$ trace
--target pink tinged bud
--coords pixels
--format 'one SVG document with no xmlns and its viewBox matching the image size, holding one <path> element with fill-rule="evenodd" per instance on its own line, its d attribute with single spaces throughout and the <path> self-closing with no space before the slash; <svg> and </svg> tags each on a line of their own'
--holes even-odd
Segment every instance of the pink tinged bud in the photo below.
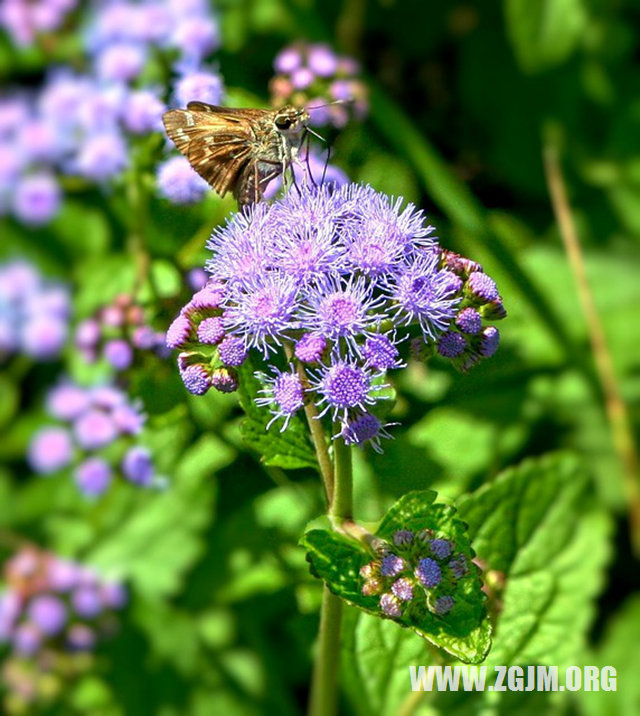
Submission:
<svg viewBox="0 0 640 716">
<path fill-rule="evenodd" d="M 192 329 L 191 321 L 185 315 L 179 315 L 172 323 L 167 331 L 166 338 L 166 344 L 168 348 L 176 349 L 183 347 L 189 342 Z"/>
<path fill-rule="evenodd" d="M 401 601 L 394 595 L 390 593 L 385 593 L 380 598 L 380 608 L 385 614 L 391 617 L 400 617 L 402 614 L 402 608 Z"/>
<path fill-rule="evenodd" d="M 76 345 L 81 348 L 90 349 L 94 348 L 100 339 L 101 331 L 99 322 L 94 319 L 86 319 L 78 324 L 76 329 L 75 340 Z"/>
<path fill-rule="evenodd" d="M 220 392 L 225 393 L 235 392 L 238 388 L 239 382 L 236 371 L 231 368 L 220 368 L 213 371 L 211 375 L 211 383 L 214 388 Z"/>
<path fill-rule="evenodd" d="M 194 363 L 180 368 L 180 374 L 186 389 L 191 393 L 195 395 L 204 395 L 211 388 L 211 377 L 209 369 L 203 363 Z"/>
<path fill-rule="evenodd" d="M 122 308 L 116 305 L 111 305 L 103 308 L 100 315 L 102 322 L 106 325 L 113 327 L 119 327 L 123 325 L 125 317 Z"/>
<path fill-rule="evenodd" d="M 383 587 L 382 581 L 376 578 L 373 578 L 366 580 L 362 587 L 362 594 L 365 596 L 374 596 L 378 594 L 382 591 Z"/>
</svg>

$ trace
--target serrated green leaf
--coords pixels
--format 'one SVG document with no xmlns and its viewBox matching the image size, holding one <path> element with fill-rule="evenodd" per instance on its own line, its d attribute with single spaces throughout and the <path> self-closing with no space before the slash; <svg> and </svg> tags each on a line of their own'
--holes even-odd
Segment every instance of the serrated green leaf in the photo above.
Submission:
<svg viewBox="0 0 640 716">
<path fill-rule="evenodd" d="M 484 598 L 475 567 L 471 567 L 468 573 L 460 579 L 443 577 L 441 593 L 453 596 L 455 604 L 451 612 L 443 616 L 434 614 L 420 601 L 411 601 L 402 615 L 393 620 L 400 625 L 411 628 L 432 643 L 465 662 L 476 663 L 483 660 L 489 648 L 491 628 L 485 613 Z M 304 535 L 300 543 L 307 549 L 312 571 L 326 582 L 330 589 L 351 604 L 378 617 L 386 618 L 379 606 L 379 596 L 366 596 L 362 591 L 364 581 L 360 574 L 361 568 L 375 558 L 374 554 L 362 544 L 340 533 L 321 530 L 311 530 Z M 437 493 L 430 491 L 415 491 L 404 496 L 393 505 L 384 517 L 376 534 L 377 538 L 392 544 L 394 534 L 398 529 L 409 530 L 417 534 L 422 530 L 431 530 L 437 537 L 453 541 L 455 553 L 463 555 L 467 565 L 471 566 L 473 556 L 463 523 L 455 517 L 455 508 L 434 502 Z M 430 554 L 426 545 L 418 546 L 417 540 L 408 559 L 415 561 Z M 442 594 L 428 589 L 430 597 Z M 413 589 L 422 589 L 417 582 Z"/>
<path fill-rule="evenodd" d="M 296 415 L 292 416 L 286 429 L 281 433 L 275 424 L 267 431 L 267 426 L 273 415 L 265 408 L 260 407 L 254 402 L 263 386 L 255 376 L 251 361 L 247 360 L 239 370 L 240 376 L 240 384 L 238 392 L 241 405 L 246 415 L 241 428 L 243 438 L 250 447 L 260 453 L 265 464 L 286 469 L 309 467 L 317 468 L 317 461 L 309 440 L 307 427 L 303 419 Z"/>
<path fill-rule="evenodd" d="M 494 605 L 499 614 L 490 662 L 498 664 L 575 664 L 583 644 L 593 611 L 592 601 L 602 585 L 602 568 L 607 559 L 609 525 L 602 512 L 589 508 L 588 476 L 575 457 L 565 453 L 527 461 L 520 466 L 506 471 L 491 484 L 458 502 L 460 514 L 467 522 L 474 549 L 483 564 L 488 582 L 495 586 Z"/>
<path fill-rule="evenodd" d="M 587 15 L 583 0 L 506 0 L 505 7 L 508 34 L 521 67 L 526 72 L 538 72 L 562 63 L 576 47 L 583 33 L 587 20 Z"/>
</svg>

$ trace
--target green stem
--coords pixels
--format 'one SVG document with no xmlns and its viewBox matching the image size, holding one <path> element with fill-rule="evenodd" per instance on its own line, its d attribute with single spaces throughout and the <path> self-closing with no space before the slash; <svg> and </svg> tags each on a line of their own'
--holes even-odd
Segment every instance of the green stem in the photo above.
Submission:
<svg viewBox="0 0 640 716">
<path fill-rule="evenodd" d="M 340 632 L 342 613 L 342 600 L 331 592 L 325 584 L 321 609 L 318 645 L 312 682 L 309 709 L 310 716 L 333 716 L 337 713 L 338 691 L 338 676 L 340 645 Z M 353 508 L 353 488 L 351 450 L 340 437 L 333 441 L 334 451 L 334 493 L 329 509 L 329 516 L 332 522 L 337 525 L 351 519 Z"/>
</svg>

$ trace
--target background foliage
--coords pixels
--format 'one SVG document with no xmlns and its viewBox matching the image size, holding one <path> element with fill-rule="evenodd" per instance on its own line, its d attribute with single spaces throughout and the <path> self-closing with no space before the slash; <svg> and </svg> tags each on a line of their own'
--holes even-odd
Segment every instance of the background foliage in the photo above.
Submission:
<svg viewBox="0 0 640 716">
<path fill-rule="evenodd" d="M 509 316 L 501 325 L 502 345 L 496 356 L 462 377 L 441 364 L 426 371 L 414 365 L 400 376 L 393 418 L 402 422 L 382 454 L 360 453 L 356 465 L 356 518 L 375 522 L 395 499 L 412 489 L 434 489 L 469 525 L 472 544 L 501 598 L 496 637 L 487 664 L 614 664 L 620 675 L 617 694 L 507 694 L 497 706 L 551 712 L 634 714 L 640 694 L 634 668 L 639 621 L 637 564 L 630 546 L 623 469 L 615 451 L 575 285 L 551 210 L 542 157 L 545 142 L 559 148 L 591 285 L 622 390 L 637 431 L 640 366 L 638 318 L 640 250 L 640 4 L 634 0 L 399 1 L 218 0 L 223 48 L 216 54 L 229 94 L 265 106 L 273 57 L 282 46 L 298 38 L 327 42 L 361 59 L 370 88 L 370 118 L 333 135 L 333 160 L 352 178 L 424 206 L 444 246 L 480 260 L 499 285 Z M 241 413 L 235 396 L 188 397 L 170 360 L 134 375 L 132 393 L 142 398 L 148 415 L 147 436 L 168 489 L 138 493 L 119 483 L 99 503 L 86 503 L 66 480 L 33 477 L 24 460 L 29 437 L 43 421 L 44 392 L 69 365 L 81 373 L 71 348 L 61 360 L 47 365 L 13 360 L 0 376 L 0 520 L 5 558 L 12 552 L 11 534 L 86 562 L 127 581 L 132 595 L 117 637 L 102 647 L 95 671 L 68 688 L 56 713 L 128 714 L 301 713 L 306 699 L 321 587 L 311 576 L 298 541 L 307 523 L 324 511 L 317 480 L 301 455 L 294 471 L 266 465 L 242 442 Z M 107 197 L 92 189 L 70 194 L 53 224 L 33 231 L 7 219 L 0 224 L 2 257 L 28 256 L 48 275 L 71 282 L 76 320 L 133 286 L 135 270 L 125 238 L 128 230 L 122 186 Z M 439 694 L 408 705 L 408 665 L 436 663 L 425 642 L 412 632 L 348 609 L 344 639 L 343 712 L 389 714 L 408 708 L 439 713 L 471 712 L 496 702 L 498 694 Z M 152 197 L 146 226 L 155 282 L 168 307 L 159 306 L 158 320 L 168 326 L 187 269 L 205 262 L 205 236 L 233 207 L 212 195 L 194 209 L 184 209 Z M 40 49 L 18 51 L 4 38 L 0 44 L 0 76 L 4 85 L 37 85 L 51 58 Z"/>
</svg>

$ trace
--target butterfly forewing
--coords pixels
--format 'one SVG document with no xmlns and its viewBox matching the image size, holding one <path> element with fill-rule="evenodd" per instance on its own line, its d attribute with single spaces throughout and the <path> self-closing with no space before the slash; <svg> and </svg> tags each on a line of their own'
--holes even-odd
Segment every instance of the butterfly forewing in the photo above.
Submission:
<svg viewBox="0 0 640 716">
<path fill-rule="evenodd" d="M 221 107 L 194 101 L 188 103 L 187 108 L 167 111 L 163 118 L 167 133 L 195 170 L 222 196 L 231 190 L 241 207 L 259 201 L 268 182 L 280 174 L 291 161 L 292 153 L 300 143 L 299 132 L 292 138 L 276 127 L 275 120 L 284 110 L 241 109 Z M 297 125 L 304 126 L 308 117 L 291 108 Z"/>
</svg>

